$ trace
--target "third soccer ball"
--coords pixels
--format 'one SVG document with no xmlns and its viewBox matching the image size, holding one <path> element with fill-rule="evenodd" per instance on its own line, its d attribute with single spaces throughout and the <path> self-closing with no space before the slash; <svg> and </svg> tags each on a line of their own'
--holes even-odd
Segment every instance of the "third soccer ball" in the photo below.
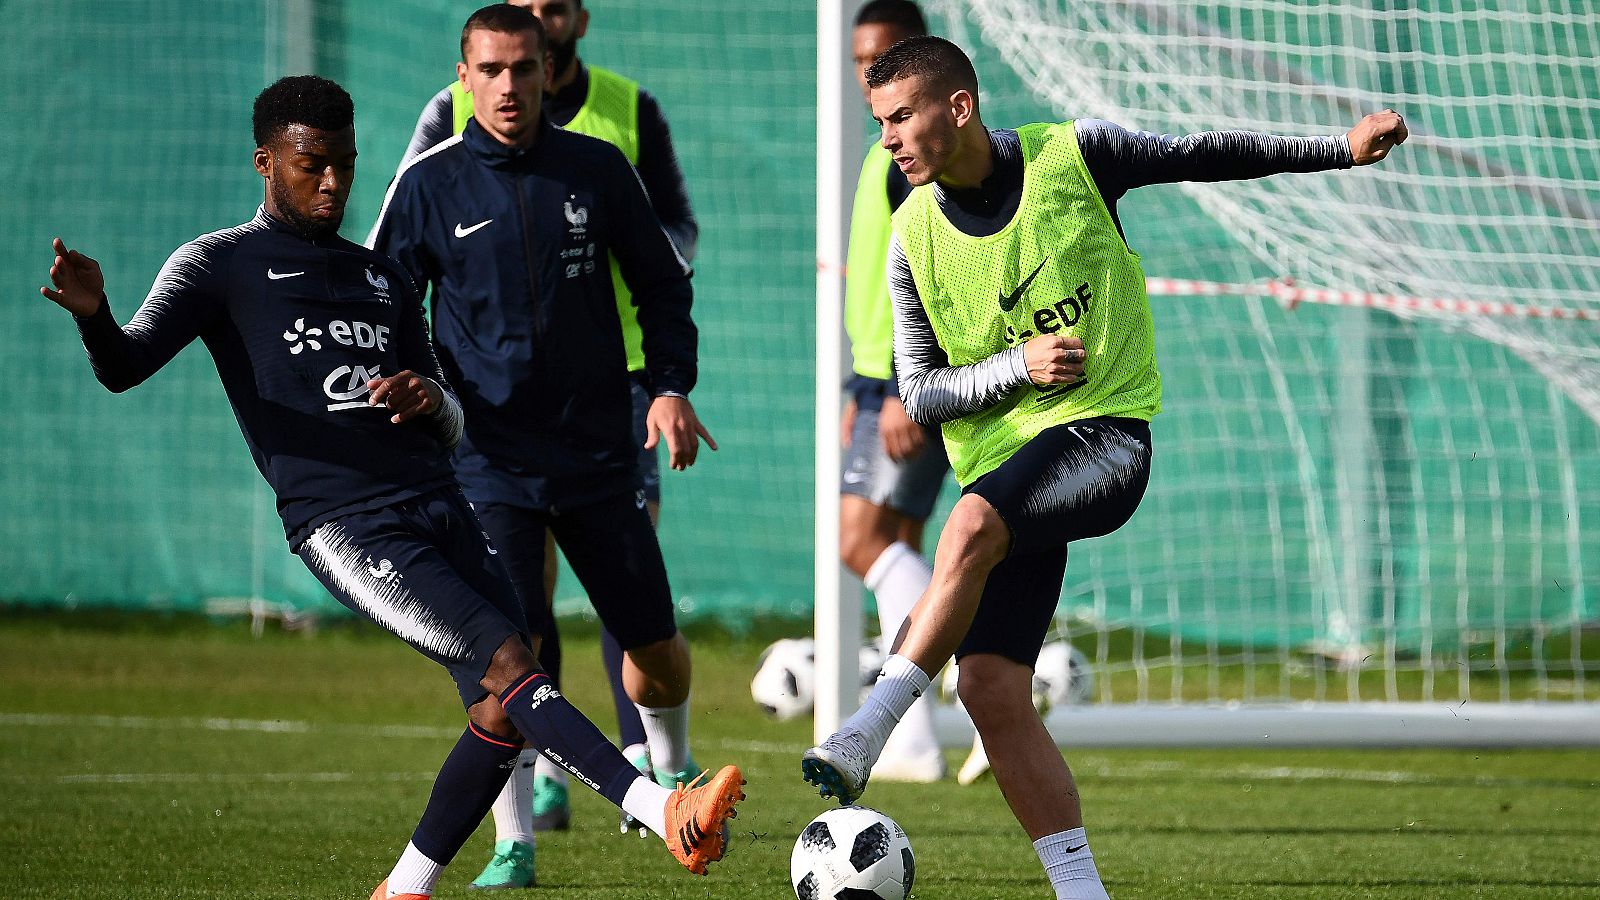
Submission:
<svg viewBox="0 0 1600 900">
<path fill-rule="evenodd" d="M 913 852 L 903 829 L 888 816 L 867 807 L 851 806 L 828 810 L 807 825 L 797 840 L 791 858 L 791 883 L 799 900 L 907 900 L 916 874 Z"/>
</svg>

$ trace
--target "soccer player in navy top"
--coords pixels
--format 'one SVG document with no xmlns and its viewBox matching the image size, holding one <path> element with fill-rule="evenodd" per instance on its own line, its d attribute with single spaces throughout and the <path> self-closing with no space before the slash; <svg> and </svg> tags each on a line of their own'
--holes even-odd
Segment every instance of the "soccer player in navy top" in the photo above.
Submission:
<svg viewBox="0 0 1600 900">
<path fill-rule="evenodd" d="M 356 152 L 351 99 L 337 84 L 313 75 L 281 79 L 258 95 L 254 106 L 255 168 L 265 181 L 265 202 L 251 222 L 196 238 L 173 252 L 143 304 L 124 328 L 113 318 L 98 263 L 56 238 L 47 297 L 73 314 L 98 381 L 117 393 L 142 383 L 196 337 L 207 345 L 257 467 L 272 487 L 291 548 L 343 605 L 393 633 L 452 673 L 470 722 L 445 760 L 412 840 L 374 897 L 424 898 L 490 806 L 524 740 L 566 765 L 572 774 L 657 830 L 679 861 L 698 874 L 723 854 L 722 830 L 741 794 L 739 770 L 729 766 L 703 788 L 670 792 L 641 776 L 541 672 L 515 594 L 451 474 L 448 453 L 462 437 L 462 411 L 432 351 L 419 297 L 405 271 L 380 255 L 337 235 L 354 174 Z"/>
<path fill-rule="evenodd" d="M 662 784 L 692 781 L 700 771 L 688 752 L 690 665 L 688 645 L 676 626 L 665 566 L 637 479 L 638 451 L 631 423 L 631 391 L 622 327 L 607 258 L 615 259 L 637 309 L 652 400 L 650 426 L 664 436 L 673 469 L 694 464 L 700 437 L 710 438 L 687 397 L 696 382 L 697 333 L 690 316 L 690 271 L 659 224 L 637 175 L 620 150 L 603 140 L 555 127 L 541 111 L 541 97 L 549 66 L 543 26 L 527 9 L 498 3 L 473 12 L 463 27 L 458 72 L 472 92 L 473 115 L 461 134 L 417 157 L 394 181 L 373 231 L 372 247 L 395 258 L 419 285 L 430 285 L 439 359 L 466 408 L 467 430 L 453 457 L 459 479 L 514 581 L 533 635 L 544 637 L 554 624 L 544 591 L 545 533 L 552 532 L 604 625 L 625 651 L 624 684 L 641 714 L 657 779 Z"/>
</svg>

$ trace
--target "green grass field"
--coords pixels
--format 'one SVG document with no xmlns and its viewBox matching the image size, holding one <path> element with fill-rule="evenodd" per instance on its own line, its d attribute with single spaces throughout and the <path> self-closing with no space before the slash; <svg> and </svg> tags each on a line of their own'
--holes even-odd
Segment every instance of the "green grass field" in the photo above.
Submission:
<svg viewBox="0 0 1600 900">
<path fill-rule="evenodd" d="M 5 898 L 365 898 L 403 848 L 461 719 L 449 679 L 391 637 L 364 627 L 330 627 L 311 637 L 272 630 L 254 639 L 243 624 L 26 614 L 6 609 L 0 615 L 0 891 Z M 1068 752 L 1083 791 L 1096 858 L 1114 898 L 1600 897 L 1600 754 L 1581 751 L 1393 751 L 1084 750 Z M 825 807 L 797 775 L 810 724 L 766 720 L 748 699 L 748 677 L 764 641 L 691 633 L 696 648 L 695 755 L 707 767 L 736 761 L 750 781 L 729 854 L 704 880 L 680 871 L 657 840 L 619 836 L 612 809 L 593 793 L 575 793 L 575 829 L 540 840 L 538 898 L 786 898 L 789 850 L 800 827 Z M 917 898 L 1045 898 L 1051 895 L 1035 857 L 992 782 L 962 789 L 952 783 L 936 786 L 873 785 L 864 800 L 903 823 L 918 855 Z M 612 720 L 593 635 L 578 633 L 568 642 L 566 692 L 606 728 Z M 463 898 L 493 839 L 484 827 L 444 877 L 437 898 Z"/>
</svg>

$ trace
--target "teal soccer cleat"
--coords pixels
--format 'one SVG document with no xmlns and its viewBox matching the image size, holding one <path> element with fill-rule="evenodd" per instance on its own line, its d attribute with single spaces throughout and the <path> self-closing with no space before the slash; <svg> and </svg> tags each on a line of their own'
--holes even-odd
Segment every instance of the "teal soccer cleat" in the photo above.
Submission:
<svg viewBox="0 0 1600 900">
<path fill-rule="evenodd" d="M 511 840 L 496 841 L 493 857 L 481 874 L 469 886 L 471 890 L 493 890 L 526 888 L 535 886 L 535 849 L 532 844 Z"/>
</svg>

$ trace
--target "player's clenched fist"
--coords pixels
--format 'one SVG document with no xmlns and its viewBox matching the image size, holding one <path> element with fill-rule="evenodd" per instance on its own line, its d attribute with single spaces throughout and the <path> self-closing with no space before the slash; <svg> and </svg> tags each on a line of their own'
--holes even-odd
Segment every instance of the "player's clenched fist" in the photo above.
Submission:
<svg viewBox="0 0 1600 900">
<path fill-rule="evenodd" d="M 1024 357 L 1028 374 L 1032 383 L 1039 385 L 1063 384 L 1076 381 L 1084 376 L 1086 353 L 1081 338 L 1055 335 L 1041 335 L 1024 343 Z"/>
<path fill-rule="evenodd" d="M 1347 134 L 1352 154 L 1353 163 L 1358 166 L 1371 164 L 1383 160 L 1390 150 L 1407 139 L 1409 132 L 1402 116 L 1390 108 L 1380 112 L 1366 116 Z"/>
<path fill-rule="evenodd" d="M 399 424 L 419 415 L 429 414 L 438 409 L 442 401 L 442 389 L 430 379 L 406 370 L 391 376 L 369 380 L 368 385 L 371 392 L 367 403 L 372 406 L 383 405 L 393 413 L 389 421 Z"/>
</svg>

